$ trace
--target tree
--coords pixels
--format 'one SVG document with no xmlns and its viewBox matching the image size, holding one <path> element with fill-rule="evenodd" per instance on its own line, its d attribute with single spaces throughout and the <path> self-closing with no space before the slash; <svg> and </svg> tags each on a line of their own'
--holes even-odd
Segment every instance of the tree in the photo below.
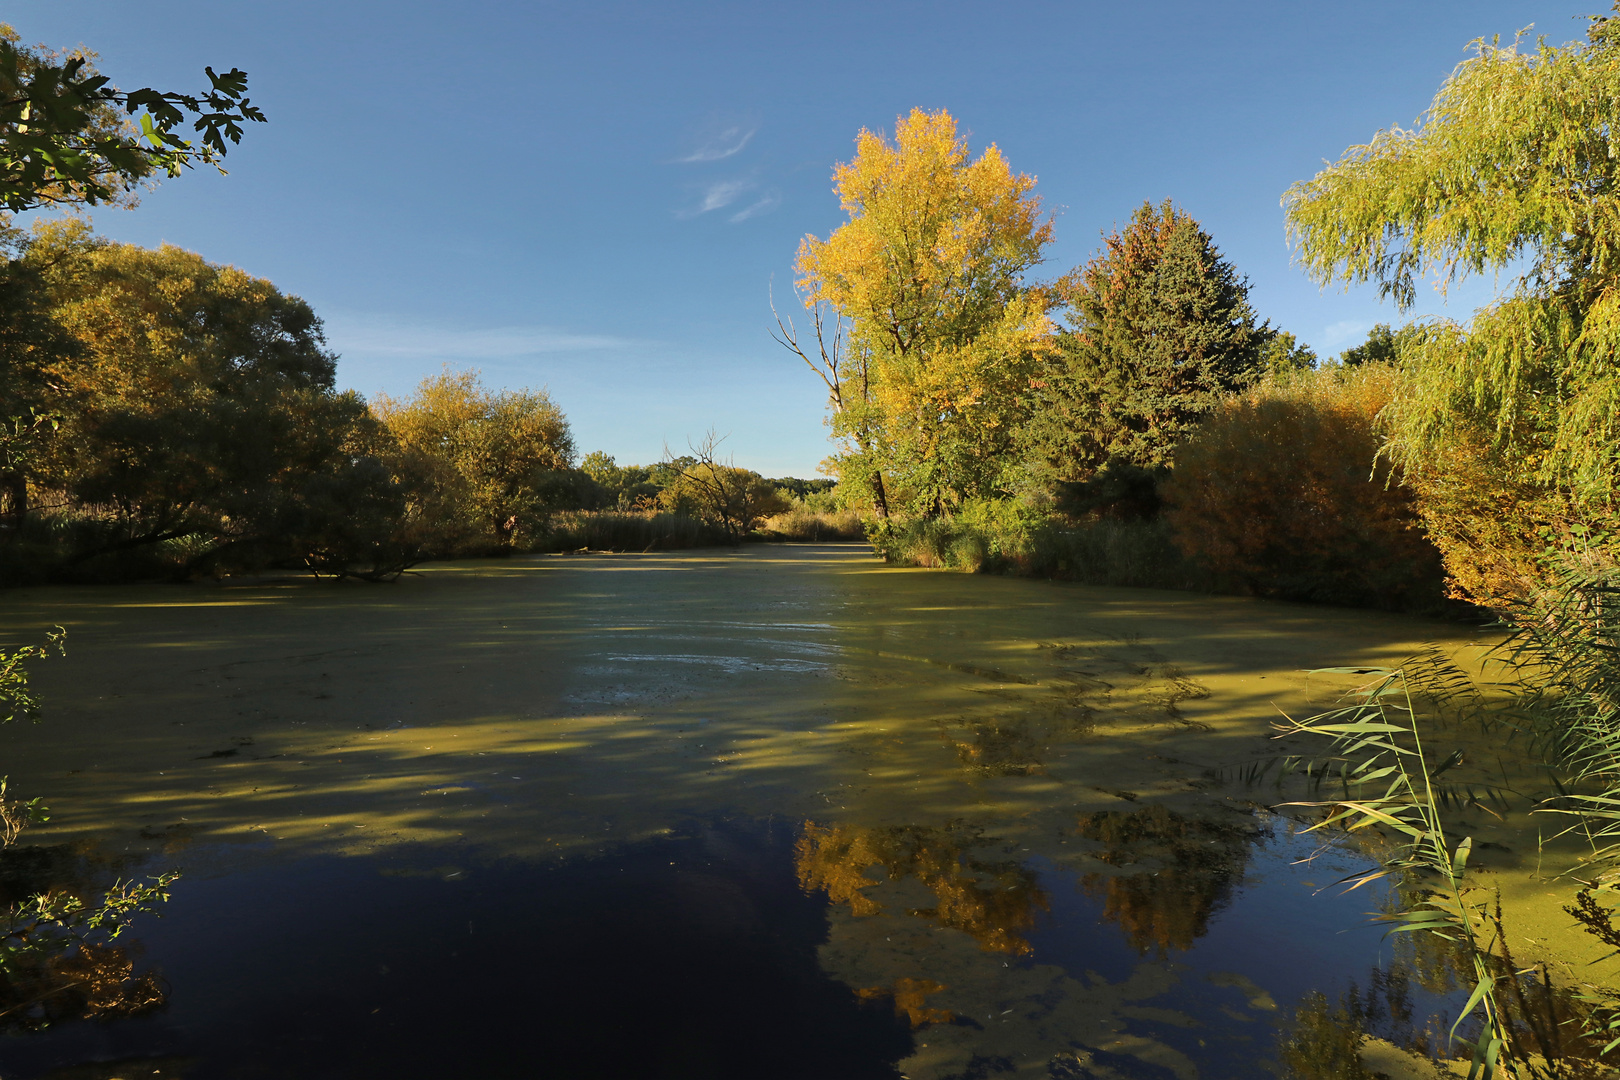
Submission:
<svg viewBox="0 0 1620 1080">
<path fill-rule="evenodd" d="M 373 410 L 405 449 L 436 459 L 454 470 L 466 483 L 464 511 L 502 546 L 513 546 L 524 533 L 536 529 L 555 506 L 547 495 L 556 474 L 573 467 L 575 447 L 567 419 L 544 390 L 488 391 L 482 385 L 477 371 L 446 371 L 422 380 L 412 398 L 401 401 L 380 395 L 372 404 Z"/>
<path fill-rule="evenodd" d="M 1274 333 L 1262 348 L 1260 364 L 1260 369 L 1264 372 L 1280 375 L 1314 369 L 1318 366 L 1318 358 L 1314 351 L 1298 341 L 1294 334 L 1283 330 Z"/>
<path fill-rule="evenodd" d="M 1614 198 L 1620 167 L 1610 145 L 1620 101 L 1620 19 L 1594 18 L 1585 41 L 1530 49 L 1476 41 L 1476 54 L 1454 69 L 1415 130 L 1385 130 L 1283 196 L 1289 231 L 1306 272 L 1322 284 L 1371 282 L 1404 309 L 1414 303 L 1416 277 L 1430 276 L 1442 290 L 1467 275 L 1529 265 L 1505 297 L 1480 310 L 1469 324 L 1440 318 L 1418 328 L 1400 352 L 1406 377 L 1386 416 L 1391 436 L 1386 451 L 1420 490 L 1420 509 L 1456 580 L 1485 603 L 1523 598 L 1544 577 L 1544 552 L 1577 546 L 1612 564 L 1620 552 L 1614 506 L 1620 463 L 1620 208 Z"/>
<path fill-rule="evenodd" d="M 372 424 L 361 398 L 334 390 L 335 356 L 326 348 L 321 324 L 306 303 L 234 268 L 218 266 L 172 246 L 154 251 L 95 238 L 81 220 L 39 225 L 14 271 L 32 275 L 35 294 L 52 324 L 74 341 L 74 356 L 35 367 L 51 390 L 50 406 L 60 425 L 19 468 L 24 489 L 45 493 L 66 517 L 69 549 L 60 554 L 69 566 L 184 540 L 190 569 L 296 557 L 294 522 L 310 520 L 303 490 L 316 476 L 341 477 L 375 449 Z"/>
<path fill-rule="evenodd" d="M 802 340 L 791 317 L 785 319 L 772 308 L 778 328 L 774 338 L 806 363 L 828 388 L 829 425 L 835 438 L 841 441 L 844 448 L 830 457 L 823 470 L 834 472 L 850 492 L 864 490 L 876 515 L 885 519 L 889 516 L 888 492 L 883 479 L 884 460 L 884 417 L 875 395 L 875 373 L 871 349 L 849 344 L 843 316 L 824 301 L 805 297 L 802 290 L 796 290 L 810 314 L 815 341 L 814 351 Z"/>
<path fill-rule="evenodd" d="M 787 341 L 826 380 L 834 405 L 834 431 L 849 440 L 840 471 L 871 486 L 880 514 L 897 493 L 906 509 L 933 514 L 966 498 L 993 492 L 1022 411 L 1036 357 L 1046 348 L 1051 329 L 1046 292 L 1022 281 L 1052 237 L 1051 222 L 1042 222 L 1033 177 L 1014 173 L 993 144 L 974 162 L 949 113 L 917 110 L 897 121 L 893 142 L 863 128 L 853 161 L 835 166 L 835 187 L 849 219 L 824 240 L 806 235 L 796 260 L 800 298 L 811 311 L 827 311 L 847 322 L 847 332 L 826 349 L 826 335 L 819 332 L 817 357 Z"/>
<path fill-rule="evenodd" d="M 221 76 L 206 67 L 210 88 L 197 94 L 162 92 L 149 88 L 123 93 L 93 68 L 94 54 L 81 49 L 64 54 L 21 46 L 15 29 L 0 23 L 0 208 L 15 213 L 43 206 L 80 205 L 128 201 L 139 182 L 161 171 L 172 177 L 200 162 L 217 166 L 232 144 L 239 142 L 246 122 L 265 122 L 265 115 L 246 97 L 247 75 L 235 68 Z M 190 114 L 197 143 L 177 134 Z"/>
<path fill-rule="evenodd" d="M 669 511 L 690 513 L 723 529 L 732 543 L 738 543 L 765 518 L 786 511 L 790 505 L 780 494 L 774 484 L 755 472 L 737 467 L 730 461 L 720 461 L 717 452 L 721 438 L 711 431 L 692 450 L 691 456 L 676 459 L 666 451 L 666 458 L 688 462 L 659 495 L 659 504 Z"/>
<path fill-rule="evenodd" d="M 1395 363 L 1399 357 L 1399 349 L 1396 334 L 1388 324 L 1376 324 L 1369 333 L 1365 342 L 1341 353 L 1338 359 L 1342 366 L 1356 366 L 1371 363 Z"/>
<path fill-rule="evenodd" d="M 3 259 L 0 263 L 0 525 L 14 531 L 24 526 L 29 510 L 29 477 L 40 470 L 49 440 L 60 425 L 63 386 L 62 375 L 80 355 L 79 343 L 51 317 L 38 265 L 22 257 L 28 246 L 26 234 L 10 226 L 0 226 Z"/>
<path fill-rule="evenodd" d="M 1193 218 L 1167 201 L 1157 208 L 1144 202 L 1126 228 L 1105 236 L 1103 248 L 1091 261 L 1064 278 L 1057 289 L 1069 307 L 1072 326 L 1058 337 L 1058 349 L 1045 362 L 1032 416 L 1021 436 L 1033 473 L 1049 482 L 1082 482 L 1112 459 L 1145 469 L 1167 465 L 1177 441 L 1227 394 L 1253 381 L 1276 334 L 1265 324 L 1258 324 L 1247 297 L 1248 287 Z"/>
</svg>

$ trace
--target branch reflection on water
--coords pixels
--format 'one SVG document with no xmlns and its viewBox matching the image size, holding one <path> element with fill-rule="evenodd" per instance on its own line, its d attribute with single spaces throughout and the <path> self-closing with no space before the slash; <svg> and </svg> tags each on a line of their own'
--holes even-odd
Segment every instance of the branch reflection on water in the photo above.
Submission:
<svg viewBox="0 0 1620 1080">
<path fill-rule="evenodd" d="M 987 950 L 1027 956 L 1032 950 L 1024 935 L 1034 924 L 1036 911 L 1048 910 L 1049 902 L 1035 872 L 1015 861 L 985 861 L 963 853 L 988 843 L 976 830 L 953 826 L 938 828 L 913 826 L 872 828 L 844 825 L 821 826 L 807 821 L 796 848 L 796 867 L 800 883 L 806 891 L 825 890 L 834 903 L 843 903 L 856 916 L 876 915 L 884 908 L 863 891 L 877 883 L 866 871 L 880 866 L 891 882 L 911 876 L 935 895 L 935 907 L 911 909 L 908 913 L 966 933 Z"/>
<path fill-rule="evenodd" d="M 1079 837 L 1102 845 L 1090 855 L 1111 868 L 1147 863 L 1158 868 L 1130 874 L 1088 873 L 1080 878 L 1082 890 L 1103 902 L 1103 917 L 1119 925 L 1131 945 L 1140 953 L 1186 950 L 1207 932 L 1212 916 L 1230 900 L 1234 884 L 1240 880 L 1258 831 L 1252 826 L 1223 820 L 1185 816 L 1158 804 L 1133 812 L 1106 811 L 1082 815 L 1075 832 Z"/>
</svg>

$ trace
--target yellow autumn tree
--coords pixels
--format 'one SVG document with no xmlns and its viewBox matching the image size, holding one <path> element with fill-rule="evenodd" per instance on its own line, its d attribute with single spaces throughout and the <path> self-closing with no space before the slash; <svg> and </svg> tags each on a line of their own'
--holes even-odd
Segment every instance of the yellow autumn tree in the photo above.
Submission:
<svg viewBox="0 0 1620 1080">
<path fill-rule="evenodd" d="M 459 476 L 464 509 L 499 545 L 514 545 L 541 525 L 554 500 L 557 477 L 574 466 L 575 444 L 565 415 L 544 390 L 488 391 L 482 384 L 477 371 L 454 372 L 447 367 L 440 375 L 424 378 L 413 397 L 401 401 L 379 394 L 370 407 L 404 449 L 435 464 L 437 474 Z"/>
<path fill-rule="evenodd" d="M 1033 177 L 1015 173 L 994 144 L 974 161 L 949 112 L 916 110 L 897 121 L 893 141 L 863 128 L 857 138 L 857 154 L 834 170 L 835 188 L 850 219 L 825 239 L 805 236 L 796 263 L 801 298 L 812 310 L 830 309 L 849 323 L 844 348 L 862 358 L 863 399 L 871 405 L 858 419 L 864 436 L 853 449 L 865 469 L 887 478 L 900 508 L 932 515 L 969 497 L 993 495 L 1026 399 L 1036 361 L 1053 333 L 1047 292 L 1022 281 L 1053 236 L 1050 221 L 1042 221 Z"/>
</svg>

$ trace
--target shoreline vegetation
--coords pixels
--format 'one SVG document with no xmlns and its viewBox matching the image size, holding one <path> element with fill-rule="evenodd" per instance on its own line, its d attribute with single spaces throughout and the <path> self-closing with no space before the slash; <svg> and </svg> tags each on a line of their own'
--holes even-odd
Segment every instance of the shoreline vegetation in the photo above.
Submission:
<svg viewBox="0 0 1620 1080">
<path fill-rule="evenodd" d="M 1298 749 L 1255 765 L 1316 786 L 1316 827 L 1379 837 L 1404 906 L 1386 916 L 1415 939 L 1464 943 L 1470 1076 L 1585 1077 L 1592 1044 L 1620 1051 L 1620 994 L 1612 967 L 1577 995 L 1580 1053 L 1558 1060 L 1556 1031 L 1530 1038 L 1510 1019 L 1526 988 L 1500 918 L 1475 883 L 1473 834 L 1492 795 L 1437 780 L 1469 755 L 1436 758 L 1422 741 L 1460 719 L 1509 738 L 1537 776 L 1532 809 L 1587 839 L 1590 853 L 1557 897 L 1560 909 L 1618 957 L 1620 950 L 1620 410 L 1620 156 L 1613 151 L 1620 17 L 1598 16 L 1568 45 L 1476 42 L 1415 128 L 1381 131 L 1281 197 L 1288 237 L 1304 273 L 1323 286 L 1374 285 L 1405 316 L 1420 281 L 1524 269 L 1498 299 L 1465 322 L 1434 318 L 1374 327 L 1358 347 L 1322 358 L 1254 309 L 1247 280 L 1183 206 L 1144 202 L 1080 267 L 1037 278 L 1056 229 L 1034 187 L 993 144 L 975 157 L 949 111 L 914 109 L 887 134 L 864 129 L 832 178 L 848 220 L 797 249 L 794 314 L 776 313 L 776 338 L 825 388 L 834 449 L 817 480 L 766 477 L 726 457 L 714 430 L 648 466 L 580 451 L 563 409 L 545 389 L 485 387 L 477 371 L 446 368 L 401 399 L 342 391 L 320 319 L 303 299 L 190 251 L 114 243 L 77 216 L 13 227 L 10 215 L 28 210 L 132 203 L 141 182 L 221 157 L 258 113 L 235 69 L 200 96 L 117 91 L 94 71 L 92 54 L 30 50 L 0 26 L 0 80 L 7 83 L 0 258 L 0 585 L 218 579 L 276 569 L 383 583 L 430 559 L 589 551 L 649 552 L 766 541 L 866 541 L 892 565 L 1261 597 L 1486 622 L 1505 632 L 1496 687 L 1422 657 L 1397 667 L 1323 669 L 1370 678 L 1359 699 L 1285 727 Z M 29 706 L 22 668 L 43 646 L 0 641 L 0 704 Z M 38 896 L 11 910 L 12 924 L 75 930 L 81 912 L 47 911 Z M 1300 1073 L 1370 1077 L 1353 1044 Z M 37 805 L 0 797 L 11 840 Z M 162 883 L 103 905 L 137 911 L 161 898 Z M 201 147 L 173 133 L 193 113 Z"/>
</svg>

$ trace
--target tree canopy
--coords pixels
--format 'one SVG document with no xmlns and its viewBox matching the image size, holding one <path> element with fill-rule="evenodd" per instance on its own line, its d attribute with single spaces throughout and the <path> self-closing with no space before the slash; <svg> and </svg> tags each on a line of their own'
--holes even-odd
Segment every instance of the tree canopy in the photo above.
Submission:
<svg viewBox="0 0 1620 1080">
<path fill-rule="evenodd" d="M 974 161 L 950 114 L 917 110 L 897 121 L 893 141 L 863 128 L 853 160 L 835 167 L 835 187 L 848 220 L 824 240 L 806 235 L 797 258 L 800 292 L 807 306 L 825 305 L 848 322 L 845 362 L 830 386 L 844 413 L 858 406 L 855 456 L 868 456 L 850 465 L 893 477 L 906 505 L 936 509 L 990 489 L 1022 411 L 1034 360 L 1051 334 L 1047 291 L 1024 283 L 1023 273 L 1038 263 L 1053 231 L 1041 218 L 1034 178 L 1014 172 L 994 145 Z M 850 376 L 860 380 L 859 392 L 843 393 Z"/>
<path fill-rule="evenodd" d="M 1103 247 L 1092 260 L 1060 281 L 1058 291 L 1068 306 L 1072 326 L 1058 337 L 1058 348 L 1042 369 L 1036 409 L 1023 437 L 1036 469 L 1062 481 L 1083 481 L 1111 459 L 1146 468 L 1168 464 L 1176 441 L 1226 394 L 1254 379 L 1275 333 L 1258 321 L 1247 297 L 1247 285 L 1216 248 L 1212 239 L 1192 217 L 1167 201 L 1158 207 L 1144 202 L 1126 227 L 1104 237 Z M 1286 351 L 1283 360 L 1293 364 L 1295 354 Z"/>
<path fill-rule="evenodd" d="M 466 487 L 461 499 L 484 530 L 507 546 L 542 523 L 555 500 L 555 480 L 574 466 L 575 446 L 567 419 L 544 390 L 490 391 L 483 387 L 477 371 L 454 372 L 447 370 L 423 380 L 412 397 L 403 401 L 379 395 L 371 406 L 403 448 L 431 459 L 461 478 Z"/>
</svg>

